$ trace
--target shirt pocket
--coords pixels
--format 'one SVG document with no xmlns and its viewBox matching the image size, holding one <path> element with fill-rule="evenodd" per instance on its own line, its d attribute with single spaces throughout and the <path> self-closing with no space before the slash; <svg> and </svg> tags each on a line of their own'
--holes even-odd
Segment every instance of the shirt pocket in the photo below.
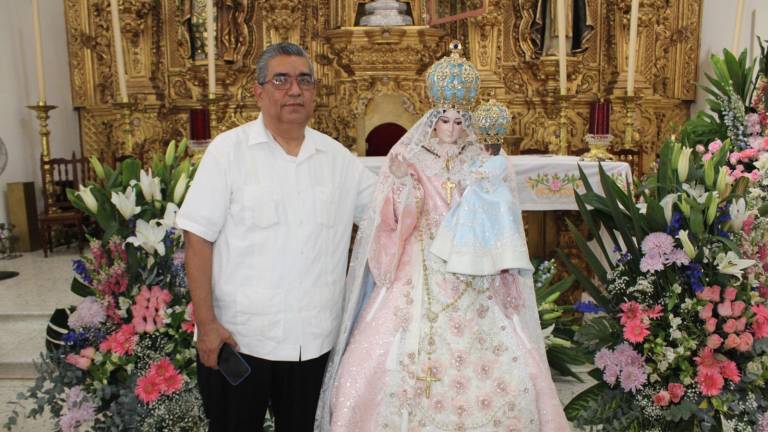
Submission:
<svg viewBox="0 0 768 432">
<path fill-rule="evenodd" d="M 257 185 L 255 186 L 247 186 L 243 188 L 240 194 L 240 206 L 237 212 L 240 219 L 249 226 L 259 228 L 267 228 L 278 224 L 280 220 L 278 209 L 278 202 L 275 195 L 274 190 L 264 185 Z"/>
<path fill-rule="evenodd" d="M 333 189 L 324 186 L 317 189 L 315 203 L 315 209 L 319 223 L 326 227 L 332 227 L 335 223 L 336 213 L 338 205 L 336 195 Z"/>
</svg>

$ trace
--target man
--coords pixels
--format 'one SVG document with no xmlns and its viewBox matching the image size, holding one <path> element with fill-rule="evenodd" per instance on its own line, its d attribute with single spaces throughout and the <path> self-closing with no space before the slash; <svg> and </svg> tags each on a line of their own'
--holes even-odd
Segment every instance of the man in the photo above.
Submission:
<svg viewBox="0 0 768 432">
<path fill-rule="evenodd" d="M 315 76 L 307 54 L 300 46 L 281 42 L 266 48 L 257 64 L 257 82 L 254 92 L 262 112 L 257 120 L 218 135 L 208 147 L 176 220 L 185 233 L 187 278 L 196 316 L 199 385 L 211 431 L 261 430 L 268 405 L 275 415 L 277 431 L 311 431 L 327 357 L 337 336 L 352 223 L 363 218 L 376 180 L 357 158 L 335 140 L 307 126 L 314 110 Z M 233 345 L 252 369 L 245 381 L 232 386 L 217 369 L 217 355 L 224 342 Z"/>
</svg>

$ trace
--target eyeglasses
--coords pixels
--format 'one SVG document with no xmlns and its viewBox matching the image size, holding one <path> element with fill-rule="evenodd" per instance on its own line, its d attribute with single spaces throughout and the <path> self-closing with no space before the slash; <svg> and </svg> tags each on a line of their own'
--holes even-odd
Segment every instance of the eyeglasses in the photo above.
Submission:
<svg viewBox="0 0 768 432">
<path fill-rule="evenodd" d="M 292 82 L 295 80 L 299 88 L 303 90 L 310 90 L 315 88 L 316 81 L 311 75 L 299 75 L 298 77 L 294 77 L 287 75 L 277 75 L 269 80 L 259 83 L 261 85 L 272 84 L 276 90 L 286 90 L 291 87 Z"/>
</svg>

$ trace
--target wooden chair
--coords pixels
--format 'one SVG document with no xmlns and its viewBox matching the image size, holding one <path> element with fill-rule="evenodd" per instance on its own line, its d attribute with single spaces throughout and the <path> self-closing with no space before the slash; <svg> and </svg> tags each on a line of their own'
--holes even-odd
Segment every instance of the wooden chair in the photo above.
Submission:
<svg viewBox="0 0 768 432">
<path fill-rule="evenodd" d="M 85 237 L 85 233 L 83 225 L 83 213 L 74 207 L 69 201 L 66 194 L 66 188 L 76 189 L 92 177 L 87 158 L 77 158 L 73 152 L 71 159 L 63 158 L 53 158 L 46 162 L 41 158 L 41 173 L 42 177 L 44 212 L 39 215 L 38 219 L 43 242 L 43 250 L 46 258 L 49 251 L 53 253 L 53 238 L 52 233 L 55 226 L 74 228 L 77 233 L 78 249 L 81 253 Z M 51 173 L 50 186 L 45 174 L 48 169 Z"/>
</svg>

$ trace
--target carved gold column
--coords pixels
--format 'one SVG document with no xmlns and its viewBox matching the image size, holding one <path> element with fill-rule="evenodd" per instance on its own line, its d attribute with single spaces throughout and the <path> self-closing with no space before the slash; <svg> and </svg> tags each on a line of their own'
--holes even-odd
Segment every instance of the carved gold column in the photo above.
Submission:
<svg viewBox="0 0 768 432">
<path fill-rule="evenodd" d="M 128 101 L 122 101 L 118 102 L 114 102 L 113 106 L 118 110 L 121 121 L 121 128 L 120 129 L 122 141 L 121 140 L 120 156 L 136 156 L 134 153 L 134 143 L 132 117 L 132 114 L 135 108 L 135 103 Z"/>
</svg>

